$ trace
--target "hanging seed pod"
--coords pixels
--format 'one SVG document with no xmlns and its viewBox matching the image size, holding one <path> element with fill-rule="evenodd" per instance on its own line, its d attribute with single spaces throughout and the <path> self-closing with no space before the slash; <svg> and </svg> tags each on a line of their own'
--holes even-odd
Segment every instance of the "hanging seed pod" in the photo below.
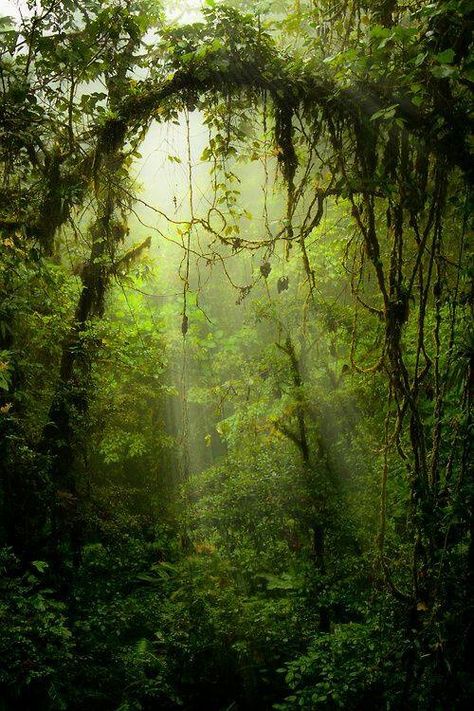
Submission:
<svg viewBox="0 0 474 711">
<path fill-rule="evenodd" d="M 277 292 L 280 293 L 288 289 L 289 281 L 289 277 L 287 276 L 283 276 L 278 279 L 277 284 Z"/>
<path fill-rule="evenodd" d="M 271 266 L 269 262 L 268 261 L 263 263 L 260 266 L 260 271 L 262 275 L 265 279 L 267 278 L 271 271 Z"/>
<path fill-rule="evenodd" d="M 184 313 L 182 320 L 181 329 L 183 336 L 185 336 L 188 330 L 188 316 L 185 314 Z"/>
</svg>

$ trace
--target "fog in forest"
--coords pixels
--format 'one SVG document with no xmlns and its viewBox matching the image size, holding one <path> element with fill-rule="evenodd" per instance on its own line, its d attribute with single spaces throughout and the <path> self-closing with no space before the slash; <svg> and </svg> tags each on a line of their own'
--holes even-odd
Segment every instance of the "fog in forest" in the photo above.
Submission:
<svg viewBox="0 0 474 711">
<path fill-rule="evenodd" d="M 472 619 L 474 549 L 472 459 L 473 332 L 472 327 L 472 4 L 465 0 L 419 2 L 190 0 L 173 4 L 160 0 L 0 1 L 0 711 L 175 711 L 294 711 L 460 711 L 471 707 L 474 686 L 470 666 L 474 643 Z"/>
</svg>

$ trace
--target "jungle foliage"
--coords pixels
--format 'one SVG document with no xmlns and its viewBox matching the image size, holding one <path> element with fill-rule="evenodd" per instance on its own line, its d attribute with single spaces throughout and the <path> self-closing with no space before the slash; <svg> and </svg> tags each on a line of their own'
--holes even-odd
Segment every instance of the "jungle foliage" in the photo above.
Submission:
<svg viewBox="0 0 474 711">
<path fill-rule="evenodd" d="M 467 710 L 472 702 L 474 555 L 472 452 L 474 366 L 472 229 L 473 0 L 365 0 L 183 2 L 177 9 L 159 0 L 24 0 L 15 17 L 0 18 L 0 709 L 15 709 L 210 709 Z M 140 151 L 170 129 L 182 142 L 156 173 L 157 185 L 139 184 L 148 161 Z"/>
</svg>

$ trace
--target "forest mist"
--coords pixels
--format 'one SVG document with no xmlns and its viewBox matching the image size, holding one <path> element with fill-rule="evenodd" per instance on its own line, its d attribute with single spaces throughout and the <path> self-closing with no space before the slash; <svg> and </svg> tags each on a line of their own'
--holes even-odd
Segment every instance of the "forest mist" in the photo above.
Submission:
<svg viewBox="0 0 474 711">
<path fill-rule="evenodd" d="M 56 710 L 320 711 L 451 711 L 471 708 L 474 687 L 471 668 L 474 541 L 472 459 L 473 332 L 472 327 L 472 31 L 474 12 L 470 0 L 342 2 L 215 0 L 169 3 L 164 0 L 29 0 L 0 4 L 0 670 L 0 709 Z"/>
</svg>

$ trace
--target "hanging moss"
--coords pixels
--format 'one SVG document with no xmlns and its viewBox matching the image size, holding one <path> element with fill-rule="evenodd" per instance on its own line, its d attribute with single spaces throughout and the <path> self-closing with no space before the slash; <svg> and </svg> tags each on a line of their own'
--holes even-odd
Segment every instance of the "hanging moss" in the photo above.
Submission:
<svg viewBox="0 0 474 711">
<path fill-rule="evenodd" d="M 293 126 L 294 105 L 290 96 L 286 95 L 282 98 L 274 96 L 275 128 L 275 142 L 278 152 L 278 160 L 283 175 L 289 187 L 293 186 L 298 163 L 293 141 L 293 135 L 294 131 Z"/>
</svg>

